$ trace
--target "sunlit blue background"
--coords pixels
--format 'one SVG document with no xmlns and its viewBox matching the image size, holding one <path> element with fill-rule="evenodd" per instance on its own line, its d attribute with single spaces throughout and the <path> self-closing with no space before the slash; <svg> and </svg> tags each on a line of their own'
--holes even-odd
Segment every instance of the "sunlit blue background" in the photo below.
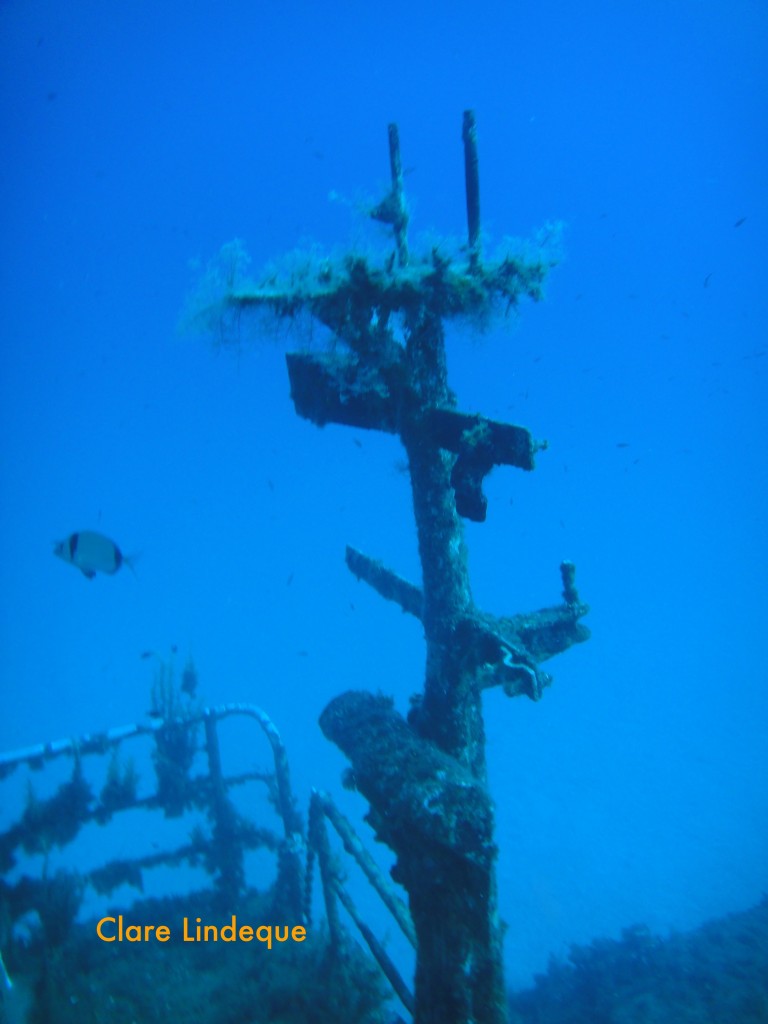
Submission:
<svg viewBox="0 0 768 1024">
<path fill-rule="evenodd" d="M 574 559 L 594 638 L 549 665 L 556 681 L 539 705 L 487 694 L 488 754 L 498 815 L 500 890 L 509 980 L 519 986 L 568 945 L 642 921 L 659 930 L 685 927 L 756 902 L 766 886 L 766 481 L 768 12 L 760 2 L 456 2 L 42 2 L 0 4 L 1 363 L 0 750 L 143 718 L 155 663 L 139 658 L 146 649 L 194 656 L 206 701 L 253 700 L 269 712 L 285 736 L 302 805 L 312 786 L 330 789 L 359 820 L 365 805 L 338 785 L 344 759 L 321 735 L 316 719 L 330 698 L 349 687 L 391 692 L 402 710 L 422 682 L 423 646 L 419 625 L 357 583 L 343 565 L 347 542 L 416 580 L 418 564 L 408 486 L 395 440 L 331 426 L 322 431 L 296 418 L 289 399 L 283 352 L 302 339 L 269 339 L 223 354 L 176 329 L 197 265 L 234 237 L 243 238 L 256 267 L 301 243 L 344 244 L 360 237 L 360 199 L 381 198 L 388 184 L 387 123 L 399 123 L 415 247 L 421 232 L 464 232 L 462 110 L 478 113 L 483 226 L 489 239 L 529 234 L 551 218 L 566 222 L 566 259 L 549 280 L 547 301 L 481 340 L 458 328 L 449 335 L 450 374 L 462 408 L 522 424 L 550 442 L 533 475 L 498 468 L 489 482 L 489 520 L 466 530 L 475 598 L 487 610 L 504 615 L 558 602 L 560 560 Z M 51 555 L 51 542 L 82 528 L 99 528 L 140 558 L 136 572 L 89 581 Z M 225 756 L 267 765 L 267 751 L 246 730 L 222 728 Z"/>
</svg>

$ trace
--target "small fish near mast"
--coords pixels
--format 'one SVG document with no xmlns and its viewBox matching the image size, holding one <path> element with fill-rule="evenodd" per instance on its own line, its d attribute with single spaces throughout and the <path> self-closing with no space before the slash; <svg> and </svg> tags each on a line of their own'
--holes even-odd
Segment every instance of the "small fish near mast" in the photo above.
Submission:
<svg viewBox="0 0 768 1024">
<path fill-rule="evenodd" d="M 125 556 L 111 539 L 95 531 L 84 530 L 72 533 L 66 539 L 54 543 L 54 555 L 77 568 L 89 579 L 93 579 L 98 572 L 113 576 L 125 563 L 133 572 L 136 556 Z"/>
</svg>

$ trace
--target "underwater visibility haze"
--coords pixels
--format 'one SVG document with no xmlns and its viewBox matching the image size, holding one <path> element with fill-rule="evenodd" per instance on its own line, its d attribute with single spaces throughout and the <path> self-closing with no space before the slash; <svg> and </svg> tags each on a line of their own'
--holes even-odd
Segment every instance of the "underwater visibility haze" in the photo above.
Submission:
<svg viewBox="0 0 768 1024">
<path fill-rule="evenodd" d="M 768 14 L 759 3 L 450 3 L 270 4 L 0 4 L 0 111 L 3 130 L 0 409 L 2 563 L 0 754 L 34 748 L 17 762 L 0 761 L 0 947 L 9 1019 L 61 1020 L 62 975 L 85 976 L 104 951 L 90 923 L 143 892 L 140 914 L 163 914 L 214 877 L 215 897 L 183 911 L 253 923 L 279 910 L 310 933 L 286 955 L 286 977 L 307 956 L 302 1000 L 259 948 L 134 949 L 99 963 L 113 1016 L 88 1003 L 94 1020 L 153 1019 L 174 956 L 190 1006 L 221 987 L 220 1019 L 389 1021 L 415 1007 L 416 1021 L 678 1020 L 768 1020 L 766 903 L 766 383 L 768 320 L 762 272 L 767 213 Z M 386 1010 L 381 967 L 336 932 L 323 822 L 344 833 L 343 812 L 379 867 L 351 868 L 339 911 L 344 935 L 361 915 L 381 940 L 404 987 Z M 392 868 L 404 910 L 401 934 L 372 891 Z M 150 979 L 140 1007 L 127 981 L 129 953 Z M 337 957 L 329 974 L 319 935 Z M 24 961 L 44 949 L 37 975 Z"/>
</svg>

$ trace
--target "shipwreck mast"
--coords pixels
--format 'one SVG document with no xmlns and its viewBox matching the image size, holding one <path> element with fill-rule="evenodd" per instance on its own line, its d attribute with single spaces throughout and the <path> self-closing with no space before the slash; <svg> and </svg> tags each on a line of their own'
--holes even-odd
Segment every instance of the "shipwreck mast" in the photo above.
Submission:
<svg viewBox="0 0 768 1024">
<path fill-rule="evenodd" d="M 499 684 L 509 696 L 524 694 L 536 701 L 551 680 L 539 663 L 589 636 L 579 620 L 589 609 L 578 600 L 572 563 L 562 563 L 563 603 L 539 611 L 500 617 L 481 611 L 472 599 L 461 518 L 484 521 L 487 502 L 482 490 L 484 477 L 497 464 L 533 470 L 535 453 L 545 447 L 524 428 L 457 411 L 447 374 L 443 321 L 456 315 L 485 318 L 495 310 L 515 306 L 522 295 L 537 300 L 551 261 L 508 256 L 485 262 L 481 254 L 478 156 L 474 113 L 467 111 L 463 125 L 468 233 L 467 256 L 454 260 L 435 248 L 415 260 L 409 251 L 398 129 L 389 125 L 391 190 L 370 216 L 393 226 L 395 250 L 382 266 L 357 255 L 310 269 L 300 283 L 236 289 L 224 299 L 225 311 L 261 307 L 288 318 L 303 309 L 326 325 L 342 345 L 320 355 L 297 351 L 286 356 L 296 413 L 321 426 L 329 422 L 398 434 L 407 452 L 422 571 L 421 588 L 360 552 L 347 548 L 347 565 L 355 575 L 422 621 L 427 648 L 424 692 L 415 698 L 407 722 L 385 697 L 355 690 L 336 697 L 321 714 L 320 726 L 350 759 L 357 787 L 371 804 L 370 822 L 397 856 L 393 875 L 406 888 L 417 939 L 415 1024 L 504 1024 L 506 1007 L 496 889 L 493 805 L 487 789 L 482 689 Z"/>
</svg>

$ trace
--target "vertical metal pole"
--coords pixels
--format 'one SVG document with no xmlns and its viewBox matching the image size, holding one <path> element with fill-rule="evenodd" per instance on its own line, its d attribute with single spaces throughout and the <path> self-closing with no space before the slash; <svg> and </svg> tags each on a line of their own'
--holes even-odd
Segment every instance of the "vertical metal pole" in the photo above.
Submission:
<svg viewBox="0 0 768 1024">
<path fill-rule="evenodd" d="M 398 262 L 399 266 L 407 266 L 409 257 L 407 239 L 408 215 L 404 199 L 403 180 L 398 127 L 394 122 L 388 125 L 388 135 L 392 186 L 393 214 L 393 225 L 397 250 Z"/>
<path fill-rule="evenodd" d="M 214 808 L 217 818 L 220 804 L 226 799 L 226 795 L 223 780 L 215 715 L 209 713 L 205 715 L 204 723 L 206 738 L 206 750 L 209 766 L 209 772 L 211 779 L 214 802 Z"/>
<path fill-rule="evenodd" d="M 465 168 L 465 181 L 470 268 L 474 269 L 478 266 L 480 257 L 480 217 L 479 176 L 477 144 L 476 121 L 474 111 L 469 110 L 464 112 L 462 136 L 464 146 Z"/>
<path fill-rule="evenodd" d="M 228 799 L 222 772 L 215 713 L 207 709 L 204 719 L 207 753 L 212 792 L 212 807 L 214 818 L 214 830 L 213 845 L 215 858 L 219 872 L 219 890 L 224 900 L 233 901 L 242 887 L 243 879 L 242 847 L 236 837 L 236 819 L 234 810 Z"/>
</svg>

